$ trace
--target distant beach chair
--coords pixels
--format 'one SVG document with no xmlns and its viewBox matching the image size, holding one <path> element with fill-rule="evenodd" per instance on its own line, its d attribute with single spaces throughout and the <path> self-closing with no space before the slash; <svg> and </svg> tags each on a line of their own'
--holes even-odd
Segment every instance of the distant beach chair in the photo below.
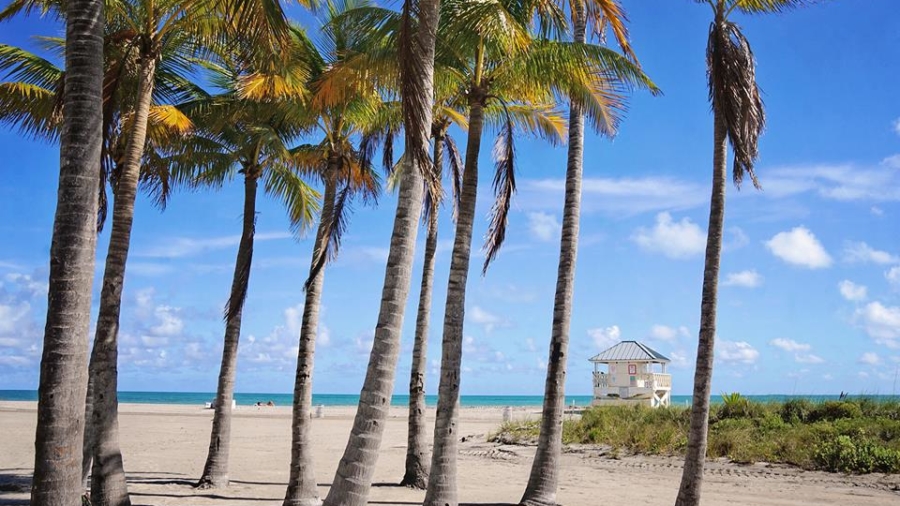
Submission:
<svg viewBox="0 0 900 506">
<path fill-rule="evenodd" d="M 507 407 L 504 407 L 502 412 L 503 422 L 506 423 L 510 422 L 512 415 L 512 410 L 510 406 L 505 406 Z"/>
</svg>

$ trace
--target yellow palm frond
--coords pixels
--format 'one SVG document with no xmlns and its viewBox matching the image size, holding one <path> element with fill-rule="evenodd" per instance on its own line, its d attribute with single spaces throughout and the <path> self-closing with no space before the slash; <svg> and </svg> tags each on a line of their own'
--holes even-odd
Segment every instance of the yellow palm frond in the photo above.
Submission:
<svg viewBox="0 0 900 506">
<path fill-rule="evenodd" d="M 268 101 L 295 98 L 305 98 L 308 94 L 305 79 L 299 79 L 293 75 L 263 74 L 258 72 L 239 77 L 237 87 L 238 95 L 242 98 L 258 101 Z"/>
<path fill-rule="evenodd" d="M 193 128 L 193 124 L 189 117 L 176 107 L 171 105 L 151 105 L 149 112 L 149 121 L 151 125 L 157 126 L 171 132 L 179 134 L 186 134 Z"/>
</svg>

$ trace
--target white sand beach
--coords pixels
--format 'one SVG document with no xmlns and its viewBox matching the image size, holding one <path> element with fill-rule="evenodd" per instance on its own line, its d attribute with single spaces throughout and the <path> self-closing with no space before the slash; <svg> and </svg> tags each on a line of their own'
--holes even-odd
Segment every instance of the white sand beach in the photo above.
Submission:
<svg viewBox="0 0 900 506">
<path fill-rule="evenodd" d="M 283 497 L 289 464 L 290 407 L 238 406 L 232 435 L 231 486 L 222 490 L 194 490 L 191 483 L 198 478 L 206 455 L 212 412 L 199 406 L 128 404 L 120 406 L 121 442 L 134 505 L 279 505 Z M 863 506 L 900 504 L 900 475 L 846 476 L 764 464 L 740 465 L 724 462 L 711 462 L 705 476 L 703 502 L 704 506 L 727 505 L 830 505 Z M 681 473 L 680 459 L 661 457 L 606 458 L 599 447 L 567 448 L 562 463 L 559 502 L 565 505 L 649 506 L 673 504 Z M 459 447 L 460 502 L 473 505 L 495 505 L 516 504 L 526 483 L 534 448 L 486 443 L 486 435 L 497 429 L 502 420 L 502 408 L 463 408 L 459 427 L 465 440 Z M 36 413 L 35 402 L 0 402 L 0 505 L 28 504 Z M 425 492 L 395 486 L 403 474 L 406 437 L 406 409 L 394 408 L 387 425 L 369 504 L 388 505 L 420 504 Z M 313 420 L 316 470 L 323 498 L 349 434 L 354 407 L 325 407 L 324 418 Z M 538 417 L 538 408 L 515 408 L 513 417 Z"/>
</svg>

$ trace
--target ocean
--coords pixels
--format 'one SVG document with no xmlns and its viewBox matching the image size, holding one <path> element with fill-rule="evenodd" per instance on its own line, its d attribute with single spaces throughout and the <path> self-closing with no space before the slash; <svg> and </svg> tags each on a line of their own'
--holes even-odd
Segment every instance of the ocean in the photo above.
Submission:
<svg viewBox="0 0 900 506">
<path fill-rule="evenodd" d="M 214 399 L 216 393 L 208 392 L 137 392 L 123 391 L 118 394 L 120 403 L 196 405 L 201 406 Z M 494 406 L 532 406 L 537 407 L 542 405 L 543 396 L 537 395 L 462 395 L 460 399 L 461 405 L 465 407 Z M 257 403 L 272 401 L 278 406 L 287 406 L 292 404 L 292 394 L 276 393 L 235 393 L 236 405 L 253 405 Z M 359 396 L 354 394 L 313 394 L 312 404 L 328 406 L 354 406 L 358 404 Z M 838 395 L 791 395 L 774 394 L 770 395 L 745 395 L 753 402 L 781 402 L 791 399 L 802 398 L 817 402 L 840 399 Z M 0 401 L 37 401 L 37 390 L 0 390 Z M 593 396 L 587 395 L 566 396 L 566 405 L 586 406 L 590 404 Z M 409 395 L 393 395 L 391 405 L 400 407 L 408 405 Z M 690 405 L 691 396 L 684 395 L 672 395 L 672 405 Z M 437 395 L 426 395 L 426 405 L 435 406 L 437 402 Z M 864 396 L 873 399 L 890 399 L 892 396 Z M 713 404 L 722 400 L 717 394 L 712 397 Z"/>
</svg>

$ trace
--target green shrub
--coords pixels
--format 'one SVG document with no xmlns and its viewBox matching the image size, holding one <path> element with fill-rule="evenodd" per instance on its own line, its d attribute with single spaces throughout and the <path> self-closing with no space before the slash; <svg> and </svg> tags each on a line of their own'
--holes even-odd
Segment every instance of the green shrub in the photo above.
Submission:
<svg viewBox="0 0 900 506">
<path fill-rule="evenodd" d="M 815 461 L 822 469 L 833 472 L 856 473 L 869 473 L 874 472 L 893 473 L 900 472 L 900 451 L 882 447 L 867 441 L 859 441 L 842 434 L 833 440 L 822 443 L 817 447 L 814 455 Z"/>
<path fill-rule="evenodd" d="M 856 399 L 815 403 L 804 400 L 793 400 L 783 403 L 755 403 L 737 394 L 729 394 L 721 405 L 714 406 L 710 418 L 707 456 L 711 458 L 726 457 L 736 462 L 766 462 L 791 464 L 807 469 L 819 469 L 844 472 L 900 472 L 900 403 Z M 635 454 L 684 455 L 690 423 L 690 409 L 685 407 L 651 408 L 639 405 L 594 407 L 585 410 L 580 418 L 565 421 L 563 427 L 563 443 L 578 443 L 608 446 L 612 455 Z M 529 444 L 536 440 L 541 428 L 538 419 L 505 424 L 490 440 L 506 443 Z"/>
<path fill-rule="evenodd" d="M 819 421 L 832 421 L 847 418 L 853 419 L 862 417 L 863 413 L 858 403 L 851 401 L 827 401 L 815 406 L 808 414 L 806 421 L 813 423 Z"/>
<path fill-rule="evenodd" d="M 805 422 L 807 421 L 809 414 L 813 409 L 813 405 L 808 399 L 792 399 L 782 404 L 779 413 L 783 421 L 787 423 L 794 424 Z"/>
</svg>

